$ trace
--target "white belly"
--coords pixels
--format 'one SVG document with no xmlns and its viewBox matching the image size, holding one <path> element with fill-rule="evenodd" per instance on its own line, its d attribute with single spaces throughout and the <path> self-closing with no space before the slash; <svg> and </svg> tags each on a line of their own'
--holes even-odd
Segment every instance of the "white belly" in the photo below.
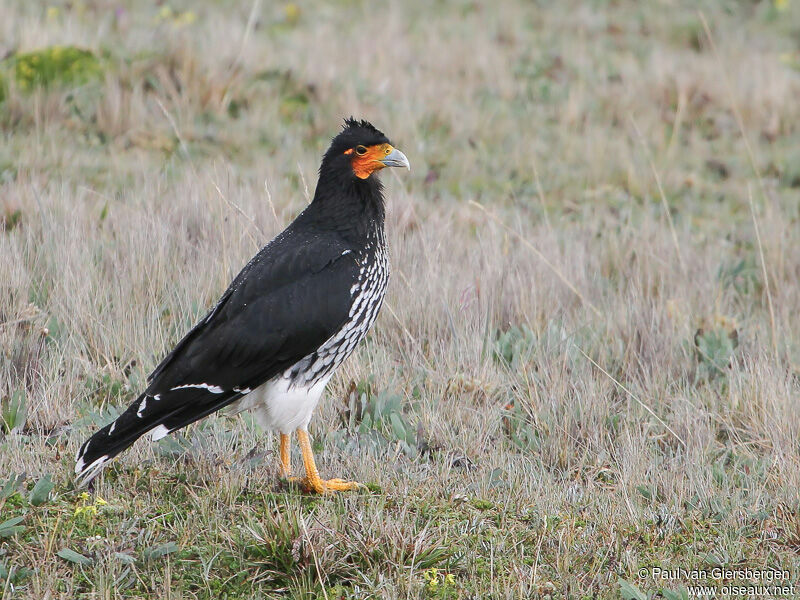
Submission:
<svg viewBox="0 0 800 600">
<path fill-rule="evenodd" d="M 299 428 L 306 429 L 309 423 L 315 408 L 331 375 L 324 377 L 311 386 L 303 386 L 302 384 L 290 385 L 291 378 L 281 375 L 265 383 L 245 396 L 232 406 L 232 412 L 236 413 L 246 410 L 251 410 L 257 422 L 263 427 L 286 434 L 291 433 Z"/>
</svg>

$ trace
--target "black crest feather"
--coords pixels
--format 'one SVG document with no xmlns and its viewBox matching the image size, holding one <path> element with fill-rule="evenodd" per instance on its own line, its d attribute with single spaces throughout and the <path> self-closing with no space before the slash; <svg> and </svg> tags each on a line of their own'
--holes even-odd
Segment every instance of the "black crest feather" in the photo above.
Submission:
<svg viewBox="0 0 800 600">
<path fill-rule="evenodd" d="M 352 116 L 344 120 L 343 130 L 354 129 L 360 129 L 371 132 L 377 136 L 384 137 L 386 136 L 367 120 L 358 120 Z"/>
</svg>

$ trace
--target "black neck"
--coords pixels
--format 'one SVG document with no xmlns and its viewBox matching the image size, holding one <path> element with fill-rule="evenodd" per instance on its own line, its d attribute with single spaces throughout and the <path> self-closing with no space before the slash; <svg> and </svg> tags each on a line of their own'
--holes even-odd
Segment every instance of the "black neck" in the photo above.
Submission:
<svg viewBox="0 0 800 600">
<path fill-rule="evenodd" d="M 341 169 L 326 169 L 322 167 L 313 201 L 305 211 L 319 229 L 338 231 L 347 239 L 363 239 L 384 228 L 385 209 L 381 183 L 375 175 L 362 180 Z"/>
</svg>

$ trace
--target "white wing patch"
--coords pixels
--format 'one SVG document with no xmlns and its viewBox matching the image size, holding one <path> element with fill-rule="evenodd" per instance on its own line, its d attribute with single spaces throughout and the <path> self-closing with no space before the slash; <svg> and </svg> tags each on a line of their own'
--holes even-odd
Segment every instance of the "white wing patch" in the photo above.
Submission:
<svg viewBox="0 0 800 600">
<path fill-rule="evenodd" d="M 154 428 L 151 433 L 151 437 L 152 441 L 156 441 L 161 439 L 170 433 L 168 428 L 162 424 Z"/>
<path fill-rule="evenodd" d="M 197 384 L 187 384 L 178 386 L 171 388 L 171 391 L 182 389 L 194 388 L 199 389 L 205 389 L 212 393 L 216 394 L 220 394 L 224 392 L 223 388 L 211 384 L 203 383 Z"/>
</svg>

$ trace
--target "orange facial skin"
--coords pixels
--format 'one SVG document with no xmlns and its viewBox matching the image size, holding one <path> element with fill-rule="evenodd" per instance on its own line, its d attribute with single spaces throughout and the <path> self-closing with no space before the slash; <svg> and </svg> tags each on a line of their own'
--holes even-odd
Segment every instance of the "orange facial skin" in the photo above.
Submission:
<svg viewBox="0 0 800 600">
<path fill-rule="evenodd" d="M 353 170 L 356 176 L 362 179 L 368 178 L 373 172 L 381 169 L 386 166 L 381 161 L 392 152 L 393 148 L 390 144 L 385 143 L 372 146 L 360 146 L 346 150 L 345 154 L 352 155 L 352 164 Z"/>
</svg>

